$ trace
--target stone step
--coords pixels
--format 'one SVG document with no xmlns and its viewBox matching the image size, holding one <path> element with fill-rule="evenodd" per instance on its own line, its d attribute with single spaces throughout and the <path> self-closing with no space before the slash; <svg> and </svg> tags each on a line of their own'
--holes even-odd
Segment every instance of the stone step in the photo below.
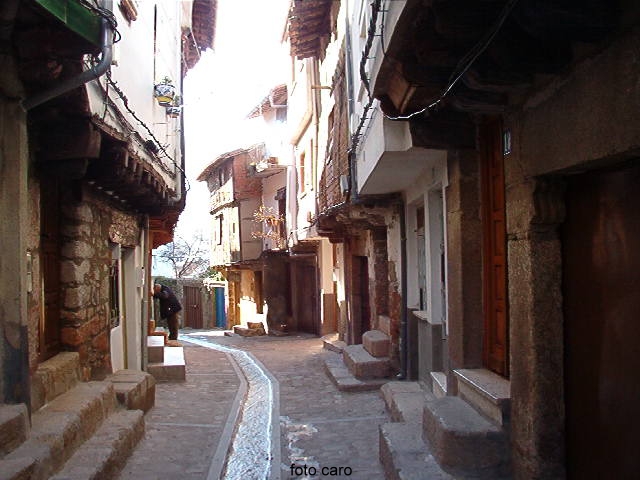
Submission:
<svg viewBox="0 0 640 480">
<path fill-rule="evenodd" d="M 28 438 L 30 429 L 30 424 L 26 405 L 22 404 L 15 404 L 11 405 L 0 405 L 0 459 L 14 450 Z"/>
<path fill-rule="evenodd" d="M 165 346 L 168 338 L 168 333 L 161 327 L 156 327 L 154 331 L 149 331 L 148 336 L 153 337 L 160 337 L 163 341 Z"/>
<path fill-rule="evenodd" d="M 385 378 L 389 376 L 390 372 L 390 365 L 388 357 L 375 357 L 365 350 L 362 344 L 346 346 L 343 351 L 343 359 L 345 364 L 351 373 L 358 379 L 364 380 Z"/>
<path fill-rule="evenodd" d="M 124 369 L 116 372 L 105 379 L 113 383 L 118 401 L 122 406 L 129 410 L 141 410 L 146 412 L 154 406 L 155 402 L 155 379 L 150 373 L 136 370 Z"/>
<path fill-rule="evenodd" d="M 62 352 L 40 364 L 32 376 L 31 387 L 31 407 L 34 412 L 47 403 L 52 401 L 58 396 L 70 390 L 79 382 L 81 377 L 80 372 L 79 354 L 76 352 Z"/>
<path fill-rule="evenodd" d="M 400 381 L 393 381 L 385 384 L 380 390 L 388 411 L 393 422 L 404 422 L 421 425 L 424 406 L 426 401 L 431 401 L 435 398 L 431 393 L 424 390 L 418 382 Z"/>
<path fill-rule="evenodd" d="M 433 455 L 441 466 L 454 474 L 471 471 L 484 478 L 498 478 L 503 477 L 508 453 L 508 443 L 505 434 L 500 427 L 491 422 L 459 397 L 448 396 L 425 403 L 423 414 L 423 437 L 429 444 Z"/>
<path fill-rule="evenodd" d="M 389 381 L 384 379 L 361 380 L 354 377 L 344 363 L 341 356 L 335 353 L 328 353 L 328 357 L 324 359 L 323 364 L 327 375 L 340 391 L 354 392 L 376 390 Z"/>
<path fill-rule="evenodd" d="M 147 341 L 148 363 L 162 363 L 164 360 L 164 352 L 165 340 L 164 336 L 153 335 L 147 337 Z"/>
<path fill-rule="evenodd" d="M 432 392 L 436 398 L 442 398 L 447 396 L 447 378 L 445 372 L 431 372 L 430 374 L 432 381 Z"/>
<path fill-rule="evenodd" d="M 341 354 L 343 350 L 347 345 L 345 342 L 338 339 L 338 333 L 332 333 L 334 334 L 329 334 L 322 337 L 323 344 L 323 348 L 337 353 Z"/>
<path fill-rule="evenodd" d="M 449 474 L 442 470 L 421 437 L 420 424 L 400 422 L 381 424 L 379 432 L 379 458 L 384 470 L 386 480 L 437 480 L 454 479 Z"/>
<path fill-rule="evenodd" d="M 492 372 L 485 369 L 461 369 L 453 371 L 457 379 L 458 391 L 458 395 L 478 411 L 500 425 L 508 424 L 510 413 L 510 382 L 506 379 Z"/>
<path fill-rule="evenodd" d="M 364 333 L 362 338 L 364 349 L 371 355 L 378 358 L 389 357 L 390 353 L 390 339 L 388 335 L 378 330 L 371 330 Z"/>
<path fill-rule="evenodd" d="M 67 480 L 108 479 L 115 478 L 117 474 L 124 466 L 131 453 L 144 435 L 145 428 L 143 411 L 137 410 L 123 410 L 114 413 L 105 421 L 95 434 L 76 451 L 59 473 L 52 477 L 52 480 Z"/>
<path fill-rule="evenodd" d="M 32 415 L 32 424 L 29 438 L 0 461 L 0 478 L 17 479 L 29 472 L 27 478 L 36 480 L 45 479 L 58 470 L 84 442 L 92 436 L 104 421 L 116 408 L 116 397 L 113 385 L 109 382 L 88 382 L 79 384 L 67 392 L 57 397 Z"/>
<path fill-rule="evenodd" d="M 39 478 L 47 478 L 43 476 L 39 477 L 36 476 L 38 463 L 38 458 L 34 456 L 23 456 L 23 457 L 7 459 L 7 458 L 0 460 L 0 479 L 5 480 L 35 480 Z"/>
<path fill-rule="evenodd" d="M 186 373 L 184 353 L 184 347 L 176 347 L 166 346 L 164 353 L 164 362 L 158 363 L 149 363 L 147 369 L 150 374 L 154 377 L 156 381 L 171 382 L 175 382 L 184 381 L 186 378 Z"/>
</svg>

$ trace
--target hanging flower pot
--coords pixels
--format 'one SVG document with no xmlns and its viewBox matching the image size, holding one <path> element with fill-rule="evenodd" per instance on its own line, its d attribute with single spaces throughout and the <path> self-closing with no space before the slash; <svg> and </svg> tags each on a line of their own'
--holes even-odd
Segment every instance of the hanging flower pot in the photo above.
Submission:
<svg viewBox="0 0 640 480">
<path fill-rule="evenodd" d="M 178 118 L 180 115 L 181 111 L 181 107 L 174 106 L 170 106 L 166 108 L 166 112 L 169 117 L 174 118 Z"/>
<path fill-rule="evenodd" d="M 167 76 L 163 80 L 154 86 L 154 95 L 159 105 L 167 107 L 173 105 L 173 100 L 176 94 L 176 90 L 171 80 Z"/>
</svg>

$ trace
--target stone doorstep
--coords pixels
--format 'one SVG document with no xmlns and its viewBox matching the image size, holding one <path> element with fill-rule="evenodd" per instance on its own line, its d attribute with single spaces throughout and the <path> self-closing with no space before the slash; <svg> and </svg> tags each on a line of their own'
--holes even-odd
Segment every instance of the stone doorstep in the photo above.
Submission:
<svg viewBox="0 0 640 480">
<path fill-rule="evenodd" d="M 343 350 L 347 345 L 344 341 L 338 340 L 338 336 L 337 332 L 332 334 L 329 334 L 322 337 L 323 344 L 323 348 L 337 353 L 341 354 Z"/>
<path fill-rule="evenodd" d="M 118 402 L 128 410 L 141 410 L 145 412 L 149 411 L 155 404 L 155 379 L 151 374 L 142 371 L 125 369 L 126 370 L 120 370 L 105 379 L 113 383 Z"/>
<path fill-rule="evenodd" d="M 147 341 L 148 363 L 162 363 L 164 360 L 164 352 L 165 340 L 164 336 L 153 335 L 147 337 Z"/>
<path fill-rule="evenodd" d="M 164 354 L 164 362 L 160 363 L 149 363 L 147 367 L 148 372 L 158 381 L 176 382 L 185 381 L 186 377 L 186 373 L 184 353 L 184 347 L 172 347 L 166 346 Z"/>
<path fill-rule="evenodd" d="M 168 333 L 161 327 L 155 327 L 157 328 L 153 331 L 148 333 L 148 336 L 153 337 L 158 337 L 162 338 L 165 345 L 168 339 Z"/>
<path fill-rule="evenodd" d="M 508 422 L 510 411 L 510 381 L 492 372 L 485 369 L 460 369 L 453 371 L 457 379 L 458 389 L 458 395 L 478 411 L 499 425 L 503 425 Z"/>
<path fill-rule="evenodd" d="M 390 370 L 389 359 L 385 357 L 374 357 L 365 350 L 362 344 L 347 346 L 343 351 L 343 360 L 348 369 L 357 379 L 364 380 L 385 378 L 389 376 Z"/>
<path fill-rule="evenodd" d="M 238 335 L 244 337 L 248 337 L 263 336 L 267 334 L 264 328 L 248 328 L 237 325 L 233 327 L 233 332 Z"/>
<path fill-rule="evenodd" d="M 364 380 L 360 380 L 354 377 L 345 365 L 339 355 L 332 354 L 329 358 L 324 359 L 323 364 L 328 377 L 340 391 L 355 392 L 377 390 L 388 381 L 382 379 Z"/>
<path fill-rule="evenodd" d="M 117 411 L 107 419 L 93 437 L 83 444 L 69 460 L 61 471 L 51 478 L 54 480 L 83 480 L 91 478 L 114 478 L 123 467 L 136 446 L 143 437 L 145 429 L 143 412 L 139 410 Z"/>
<path fill-rule="evenodd" d="M 383 357 L 388 357 L 390 350 L 390 340 L 388 335 L 378 330 L 371 330 L 363 333 L 363 345 L 365 350 L 371 355 L 378 358 Z"/>
<path fill-rule="evenodd" d="M 43 480 L 49 478 L 52 472 L 51 459 L 62 450 L 60 445 L 55 451 L 52 446 L 32 440 L 28 440 L 17 450 L 21 450 L 16 455 L 16 451 L 4 458 L 0 460 L 0 478 L 4 480 Z"/>
<path fill-rule="evenodd" d="M 435 397 L 429 392 L 423 390 L 418 382 L 398 381 L 393 381 L 385 384 L 381 389 L 381 394 L 385 402 L 388 411 L 393 422 L 406 422 L 420 425 L 422 421 L 423 410 L 425 402 L 432 401 Z"/>
<path fill-rule="evenodd" d="M 422 439 L 419 424 L 399 422 L 401 423 L 388 423 L 380 425 L 379 434 L 379 458 L 384 469 L 386 480 L 437 480 L 454 479 L 450 475 L 443 471 Z"/>
<path fill-rule="evenodd" d="M 80 371 L 79 354 L 76 352 L 62 352 L 38 365 L 37 369 L 32 376 L 31 383 L 31 405 L 32 411 L 36 411 L 44 405 L 72 388 L 79 382 L 80 376 Z"/>
<path fill-rule="evenodd" d="M 496 478 L 501 477 L 500 471 L 506 463 L 508 452 L 508 444 L 505 433 L 497 426 L 484 417 L 459 397 L 449 396 L 425 403 L 423 414 L 423 437 L 430 445 L 433 455 L 441 466 L 453 472 L 474 472 L 487 478 Z"/>
<path fill-rule="evenodd" d="M 447 378 L 445 372 L 429 372 L 432 380 L 432 392 L 436 398 L 442 398 L 447 396 Z"/>
<path fill-rule="evenodd" d="M 115 390 L 110 382 L 88 382 L 78 384 L 76 387 L 61 395 L 32 415 L 32 424 L 30 436 L 27 440 L 0 461 L 0 472 L 4 472 L 5 461 L 14 467 L 23 466 L 23 470 L 31 468 L 31 479 L 45 479 L 60 468 L 82 444 L 93 435 L 103 422 L 116 408 Z M 12 479 L 21 477 L 6 476 Z"/>
<path fill-rule="evenodd" d="M 29 436 L 30 426 L 28 412 L 25 404 L 15 404 L 13 405 L 0 405 L 0 458 L 11 452 L 26 440 Z"/>
</svg>

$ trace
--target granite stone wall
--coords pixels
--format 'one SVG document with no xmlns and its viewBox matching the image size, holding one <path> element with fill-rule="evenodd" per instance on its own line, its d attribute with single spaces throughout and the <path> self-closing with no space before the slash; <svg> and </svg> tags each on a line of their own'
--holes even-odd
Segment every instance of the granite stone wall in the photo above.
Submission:
<svg viewBox="0 0 640 480">
<path fill-rule="evenodd" d="M 111 318 L 109 300 L 109 278 L 112 265 L 112 247 L 116 244 L 128 247 L 136 246 L 140 235 L 141 218 L 117 209 L 105 201 L 85 190 L 82 202 L 77 202 L 67 194 L 62 202 L 61 235 L 61 268 L 60 277 L 61 299 L 61 343 L 63 349 L 79 352 L 83 379 L 100 378 L 111 372 L 110 341 Z"/>
</svg>

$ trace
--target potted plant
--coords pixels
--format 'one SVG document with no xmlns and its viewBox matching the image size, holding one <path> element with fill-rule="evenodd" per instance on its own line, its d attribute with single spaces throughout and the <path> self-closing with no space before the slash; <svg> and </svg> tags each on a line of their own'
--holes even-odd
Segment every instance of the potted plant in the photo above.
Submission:
<svg viewBox="0 0 640 480">
<path fill-rule="evenodd" d="M 169 77 L 164 77 L 161 81 L 154 86 L 154 95 L 159 105 L 167 107 L 172 106 L 174 98 L 176 94 L 176 89 L 172 81 Z"/>
<path fill-rule="evenodd" d="M 175 95 L 175 97 L 174 97 L 171 105 L 166 107 L 166 112 L 169 117 L 174 118 L 178 118 L 180 115 L 182 107 L 181 106 L 181 99 L 180 95 Z"/>
</svg>

